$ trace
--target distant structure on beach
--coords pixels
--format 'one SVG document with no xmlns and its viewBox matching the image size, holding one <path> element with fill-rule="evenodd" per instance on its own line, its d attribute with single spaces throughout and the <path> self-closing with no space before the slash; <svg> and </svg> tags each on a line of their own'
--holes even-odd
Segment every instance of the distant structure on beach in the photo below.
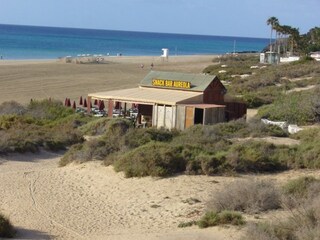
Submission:
<svg viewBox="0 0 320 240">
<path fill-rule="evenodd" d="M 165 60 L 168 61 L 169 55 L 169 49 L 167 48 L 162 48 L 162 53 L 161 58 L 163 62 Z"/>
<path fill-rule="evenodd" d="M 88 63 L 104 63 L 106 62 L 105 58 L 106 57 L 100 54 L 98 55 L 83 54 L 79 54 L 77 57 L 69 56 L 64 57 L 60 58 L 60 61 L 67 63 L 85 64 Z"/>
</svg>

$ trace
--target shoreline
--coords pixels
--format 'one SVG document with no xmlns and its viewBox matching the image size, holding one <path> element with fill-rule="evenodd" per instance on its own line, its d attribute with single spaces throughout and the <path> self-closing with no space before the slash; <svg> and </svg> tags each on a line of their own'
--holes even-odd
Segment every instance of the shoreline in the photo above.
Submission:
<svg viewBox="0 0 320 240">
<path fill-rule="evenodd" d="M 77 58 L 78 57 L 96 57 L 115 58 L 142 58 L 140 57 L 150 58 L 155 57 L 153 58 L 161 57 L 161 55 L 123 55 L 119 56 L 115 55 L 100 55 L 96 56 L 95 54 L 91 54 L 87 56 L 63 56 L 55 58 L 24 58 L 10 59 L 2 58 L 0 61 L 0 62 L 7 61 L 22 61 L 20 62 L 27 61 L 40 61 L 38 62 L 45 61 L 51 61 L 63 59 L 67 57 Z M 175 55 L 173 54 L 168 56 L 169 58 L 182 57 L 199 57 L 214 56 L 218 56 L 230 54 L 231 53 L 225 53 L 221 54 L 215 53 L 207 53 L 205 54 L 187 54 Z M 243 53 L 239 53 L 237 54 L 241 54 Z"/>
<path fill-rule="evenodd" d="M 170 60 L 182 62 L 187 61 L 196 61 L 200 59 L 215 58 L 222 56 L 217 54 L 201 54 L 197 55 L 173 55 L 166 58 L 159 56 L 136 55 L 136 56 L 111 56 L 103 55 L 98 58 L 103 58 L 107 62 L 116 62 L 129 63 L 145 61 L 158 62 L 170 62 Z M 0 65 L 18 65 L 30 64 L 53 63 L 66 63 L 65 60 L 69 56 L 63 57 L 52 59 L 0 59 Z M 92 58 L 96 57 L 92 55 L 88 56 L 71 57 L 72 59 L 83 58 Z"/>
</svg>

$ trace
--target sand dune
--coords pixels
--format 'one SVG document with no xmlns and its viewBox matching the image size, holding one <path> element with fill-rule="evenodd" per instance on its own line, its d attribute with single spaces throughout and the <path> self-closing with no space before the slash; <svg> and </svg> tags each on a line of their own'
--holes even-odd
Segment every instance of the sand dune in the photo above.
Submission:
<svg viewBox="0 0 320 240">
<path fill-rule="evenodd" d="M 1 190 L 0 205 L 0 211 L 9 216 L 18 231 L 17 239 L 98 239 L 123 240 L 127 239 L 148 240 L 170 239 L 174 240 L 183 239 L 205 239 L 239 239 L 245 230 L 234 227 L 227 228 L 217 227 L 206 229 L 200 229 L 196 226 L 185 228 L 178 228 L 179 223 L 198 219 L 204 212 L 207 201 L 230 183 L 238 179 L 233 177 L 225 177 L 191 176 L 183 175 L 167 178 L 124 178 L 123 174 L 114 172 L 112 167 L 103 167 L 100 162 L 91 162 L 80 165 L 72 165 L 61 168 L 56 167 L 60 156 L 50 153 L 44 152 L 37 155 L 30 154 L 20 155 L 16 154 L 0 158 L 0 186 Z M 320 171 L 304 171 L 300 170 L 268 175 L 244 175 L 240 178 L 258 178 L 281 183 L 298 175 L 312 175 L 320 177 Z M 270 214 L 264 217 L 270 219 Z"/>
<path fill-rule="evenodd" d="M 24 155 L 14 155 L 0 159 L 1 212 L 9 216 L 13 223 L 18 229 L 18 239 L 48 239 L 52 238 L 61 239 L 212 239 L 213 235 L 217 239 L 236 239 L 234 235 L 239 235 L 239 230 L 235 228 L 228 229 L 220 228 L 214 228 L 202 230 L 195 227 L 178 229 L 178 223 L 198 219 L 203 213 L 206 202 L 210 196 L 210 192 L 214 189 L 218 190 L 223 186 L 220 182 L 224 183 L 233 181 L 233 178 L 180 175 L 176 177 L 160 179 L 151 177 L 126 179 L 122 173 L 115 173 L 111 167 L 102 167 L 100 162 L 93 162 L 80 165 L 73 165 L 62 168 L 57 167 L 59 156 L 49 153 L 43 153 L 39 155 L 28 154 Z"/>
</svg>

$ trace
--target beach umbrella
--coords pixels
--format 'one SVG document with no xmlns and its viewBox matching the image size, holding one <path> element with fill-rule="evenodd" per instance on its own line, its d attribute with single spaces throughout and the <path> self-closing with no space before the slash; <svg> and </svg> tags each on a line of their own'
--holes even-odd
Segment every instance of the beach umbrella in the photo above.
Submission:
<svg viewBox="0 0 320 240">
<path fill-rule="evenodd" d="M 67 106 L 68 102 L 68 98 L 65 98 L 65 100 L 64 105 Z"/>
<path fill-rule="evenodd" d="M 76 102 L 74 100 L 73 103 L 72 108 L 75 109 L 76 109 Z"/>
<path fill-rule="evenodd" d="M 99 100 L 99 106 L 98 107 L 100 111 L 104 110 L 105 106 L 104 103 L 105 102 L 101 100 L 100 102 Z"/>
<path fill-rule="evenodd" d="M 87 102 L 86 98 L 84 98 L 83 107 L 87 107 Z"/>
<path fill-rule="evenodd" d="M 96 99 L 94 99 L 94 105 L 98 105 L 98 100 Z"/>
<path fill-rule="evenodd" d="M 80 96 L 79 105 L 83 105 L 83 100 L 82 96 Z"/>
<path fill-rule="evenodd" d="M 89 101 L 89 105 L 90 111 L 92 109 L 92 105 L 91 101 Z"/>
<path fill-rule="evenodd" d="M 71 107 L 71 101 L 69 97 L 67 100 L 67 106 L 70 107 Z"/>
</svg>

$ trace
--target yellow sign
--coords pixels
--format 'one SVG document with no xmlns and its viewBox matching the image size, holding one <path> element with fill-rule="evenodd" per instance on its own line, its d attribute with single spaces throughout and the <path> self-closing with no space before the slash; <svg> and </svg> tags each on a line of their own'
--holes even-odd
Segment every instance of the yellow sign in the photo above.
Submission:
<svg viewBox="0 0 320 240">
<path fill-rule="evenodd" d="M 155 86 L 166 87 L 179 88 L 190 89 L 191 87 L 191 83 L 186 81 L 169 80 L 159 79 L 153 79 L 152 81 L 152 85 Z"/>
</svg>

